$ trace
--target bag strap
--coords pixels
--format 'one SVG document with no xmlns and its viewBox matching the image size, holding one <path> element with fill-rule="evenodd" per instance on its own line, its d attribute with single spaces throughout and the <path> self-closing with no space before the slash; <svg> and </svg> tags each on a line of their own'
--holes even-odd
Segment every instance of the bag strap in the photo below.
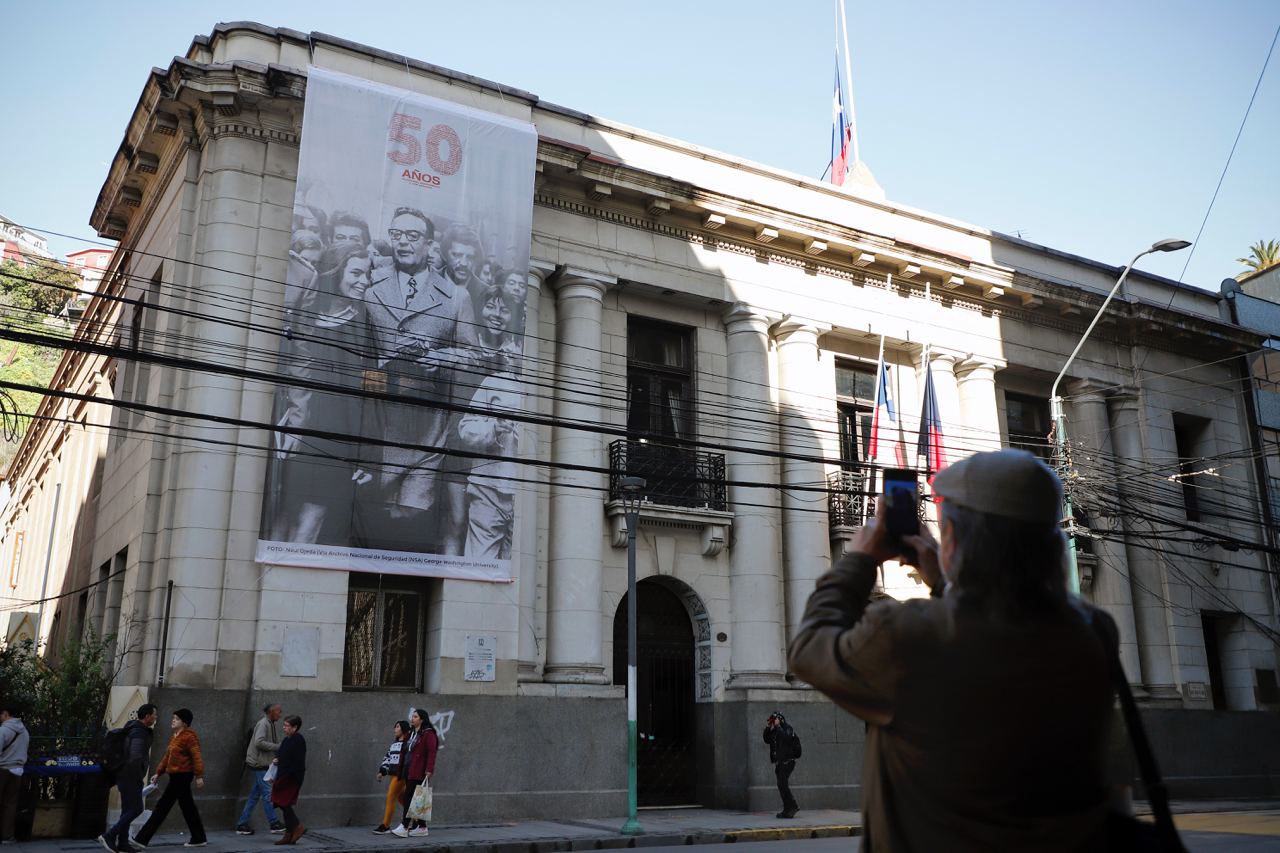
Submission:
<svg viewBox="0 0 1280 853">
<path fill-rule="evenodd" d="M 1168 790 L 1162 779 L 1126 675 L 1119 657 L 1118 642 L 1108 635 L 1100 620 L 1094 619 L 1091 612 L 1085 611 L 1085 618 L 1092 626 L 1102 642 L 1113 684 L 1119 698 L 1123 717 L 1155 821 L 1157 833 L 1172 850 L 1185 850 L 1178 836 L 1169 806 Z"/>
</svg>

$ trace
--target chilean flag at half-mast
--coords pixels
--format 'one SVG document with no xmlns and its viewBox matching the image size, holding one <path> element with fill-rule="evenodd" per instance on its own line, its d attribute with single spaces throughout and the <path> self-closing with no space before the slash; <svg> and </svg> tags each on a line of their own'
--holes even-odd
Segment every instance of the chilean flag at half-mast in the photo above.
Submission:
<svg viewBox="0 0 1280 853">
<path fill-rule="evenodd" d="M 831 182 L 839 187 L 843 185 L 853 164 L 850 159 L 853 135 L 852 121 L 846 106 L 840 69 L 839 57 L 837 56 L 833 102 L 833 122 L 831 144 Z"/>
</svg>

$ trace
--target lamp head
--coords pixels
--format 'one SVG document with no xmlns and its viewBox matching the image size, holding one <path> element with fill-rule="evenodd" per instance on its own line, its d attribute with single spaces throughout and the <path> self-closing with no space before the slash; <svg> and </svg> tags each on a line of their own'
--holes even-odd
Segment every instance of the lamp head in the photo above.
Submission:
<svg viewBox="0 0 1280 853">
<path fill-rule="evenodd" d="M 629 497 L 638 496 L 643 491 L 647 484 L 645 478 L 634 476 L 623 476 L 619 483 L 621 491 Z"/>
<path fill-rule="evenodd" d="M 1190 241 L 1178 239 L 1167 239 L 1156 242 L 1152 245 L 1149 252 L 1172 252 L 1181 250 L 1191 245 Z"/>
</svg>

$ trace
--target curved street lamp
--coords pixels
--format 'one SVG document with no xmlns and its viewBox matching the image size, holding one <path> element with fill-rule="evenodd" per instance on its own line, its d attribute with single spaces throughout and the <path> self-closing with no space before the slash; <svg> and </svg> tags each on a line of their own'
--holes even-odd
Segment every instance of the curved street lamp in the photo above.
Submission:
<svg viewBox="0 0 1280 853">
<path fill-rule="evenodd" d="M 1055 379 L 1051 388 L 1050 399 L 1056 444 L 1055 454 L 1060 465 L 1065 463 L 1066 433 L 1066 421 L 1062 398 L 1058 393 L 1059 385 L 1115 295 L 1119 290 L 1133 267 L 1140 258 L 1152 253 L 1180 251 L 1191 245 L 1189 241 L 1178 239 L 1165 239 L 1155 243 L 1135 256 L 1124 269 Z M 1063 497 L 1063 518 L 1069 520 L 1067 529 L 1068 581 L 1071 591 L 1078 595 L 1080 588 L 1074 530 L 1073 511 L 1070 495 L 1064 484 Z"/>
</svg>

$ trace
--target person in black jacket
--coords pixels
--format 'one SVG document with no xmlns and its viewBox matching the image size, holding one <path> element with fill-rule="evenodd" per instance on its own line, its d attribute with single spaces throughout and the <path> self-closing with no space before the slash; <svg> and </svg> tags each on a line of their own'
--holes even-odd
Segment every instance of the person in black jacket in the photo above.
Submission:
<svg viewBox="0 0 1280 853">
<path fill-rule="evenodd" d="M 129 830 L 131 823 L 141 815 L 144 807 L 142 792 L 149 768 L 149 758 L 153 734 L 152 730 L 157 720 L 157 712 L 155 704 L 145 703 L 137 709 L 136 718 L 125 724 L 125 743 L 124 764 L 116 774 L 115 785 L 119 790 L 121 802 L 121 814 L 119 820 L 98 837 L 99 843 L 110 853 L 133 853 L 136 849 L 129 842 Z"/>
<path fill-rule="evenodd" d="M 798 805 L 789 787 L 789 778 L 795 767 L 796 760 L 799 756 L 797 746 L 798 738 L 780 711 L 775 711 L 767 720 L 763 735 L 764 742 L 769 745 L 771 762 L 774 766 L 777 785 L 784 807 L 775 817 L 787 819 L 794 818 L 798 810 Z"/>
<path fill-rule="evenodd" d="M 303 720 L 295 714 L 284 717 L 284 737 L 279 746 L 274 762 L 277 766 L 277 775 L 272 787 L 272 803 L 283 812 L 286 830 L 284 836 L 276 842 L 277 846 L 295 844 L 306 831 L 306 827 L 302 825 L 294 810 L 305 777 L 306 761 L 306 743 L 300 731 Z"/>
</svg>

